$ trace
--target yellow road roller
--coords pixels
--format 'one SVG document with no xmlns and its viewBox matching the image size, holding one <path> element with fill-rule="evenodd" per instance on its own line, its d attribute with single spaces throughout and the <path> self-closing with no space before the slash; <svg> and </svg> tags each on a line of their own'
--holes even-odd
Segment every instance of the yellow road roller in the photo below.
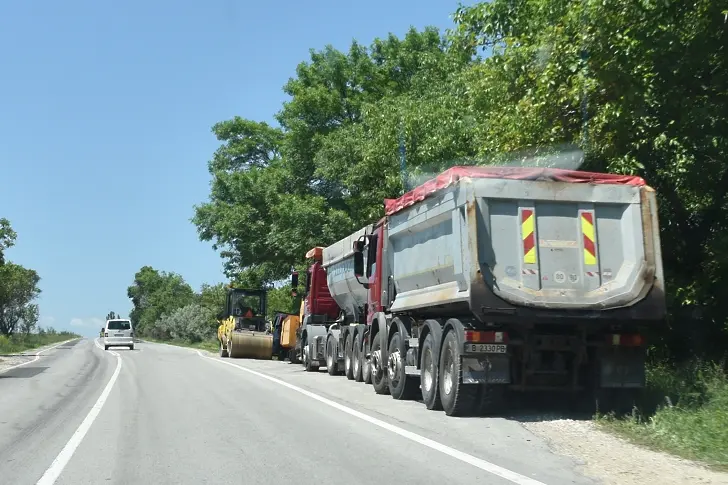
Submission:
<svg viewBox="0 0 728 485">
<path fill-rule="evenodd" d="M 218 316 L 219 325 L 218 330 L 218 337 L 221 357 L 261 359 L 268 360 L 272 359 L 273 336 L 266 327 L 266 301 L 267 291 L 263 289 L 242 289 L 229 286 L 227 291 L 225 308 Z"/>
</svg>

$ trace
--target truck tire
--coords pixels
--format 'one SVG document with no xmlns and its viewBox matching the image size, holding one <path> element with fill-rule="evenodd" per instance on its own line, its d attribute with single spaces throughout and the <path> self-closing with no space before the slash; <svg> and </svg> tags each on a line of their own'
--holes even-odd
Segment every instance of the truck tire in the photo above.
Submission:
<svg viewBox="0 0 728 485">
<path fill-rule="evenodd" d="M 313 365 L 310 360 L 311 350 L 311 345 L 307 343 L 304 343 L 303 350 L 303 364 L 306 372 L 315 372 L 319 370 L 319 365 Z"/>
<path fill-rule="evenodd" d="M 372 383 L 371 376 L 371 364 L 367 359 L 367 355 L 370 350 L 370 345 L 367 341 L 363 341 L 362 348 L 361 357 L 360 361 L 362 370 L 362 381 L 368 385 Z"/>
<path fill-rule="evenodd" d="M 405 371 L 405 366 L 406 362 L 404 357 L 406 352 L 402 335 L 397 331 L 393 335 L 389 343 L 387 368 L 388 384 L 389 391 L 392 397 L 396 400 L 411 400 L 415 398 L 418 384 L 417 379 L 412 376 L 408 376 Z"/>
<path fill-rule="evenodd" d="M 335 346 L 335 341 L 330 335 L 327 340 L 326 349 L 326 359 L 327 371 L 329 375 L 334 376 L 339 374 L 338 369 L 338 365 L 337 352 Z"/>
<path fill-rule="evenodd" d="M 354 379 L 353 366 L 353 332 L 347 332 L 344 350 L 344 371 L 347 379 L 352 380 Z"/>
<path fill-rule="evenodd" d="M 362 369 L 362 335 L 359 331 L 353 341 L 352 350 L 352 369 L 353 379 L 357 382 L 363 382 Z"/>
<path fill-rule="evenodd" d="M 432 333 L 428 333 L 424 340 L 420 356 L 420 383 L 422 398 L 428 410 L 442 410 L 442 406 L 439 393 L 439 367 L 437 364 L 437 356 L 435 352 L 435 341 Z"/>
<path fill-rule="evenodd" d="M 388 381 L 386 373 L 386 362 L 380 362 L 377 367 L 370 363 L 371 371 L 371 380 L 376 394 L 388 394 L 389 392 Z M 377 352 L 381 353 L 382 341 L 386 344 L 386 334 L 382 331 L 376 335 L 372 344 L 372 348 L 371 353 L 374 354 Z"/>
<path fill-rule="evenodd" d="M 219 354 L 221 358 L 224 358 L 228 357 L 228 353 L 227 349 L 220 340 L 219 344 L 220 342 Z"/>
<path fill-rule="evenodd" d="M 472 414 L 475 410 L 478 393 L 478 385 L 468 385 L 462 383 L 462 377 L 461 356 L 458 339 L 454 330 L 450 329 L 446 334 L 441 351 L 439 363 L 439 390 L 443 408 L 447 416 L 463 416 Z"/>
</svg>

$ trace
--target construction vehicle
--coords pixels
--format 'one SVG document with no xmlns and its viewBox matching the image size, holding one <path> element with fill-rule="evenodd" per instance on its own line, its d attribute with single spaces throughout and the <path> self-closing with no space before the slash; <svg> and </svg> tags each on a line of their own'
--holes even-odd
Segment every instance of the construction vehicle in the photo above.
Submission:
<svg viewBox="0 0 728 485">
<path fill-rule="evenodd" d="M 314 261 L 307 270 L 305 288 L 300 316 L 300 325 L 296 331 L 295 359 L 302 363 L 307 372 L 317 371 L 321 365 L 325 365 L 326 358 L 321 341 L 326 339 L 329 329 L 335 322 L 341 312 L 335 300 L 330 295 L 327 284 L 327 275 L 321 263 L 323 247 L 314 247 L 306 253 L 306 258 Z M 294 293 L 297 293 L 298 276 L 295 272 L 292 276 L 292 285 Z"/>
<path fill-rule="evenodd" d="M 277 357 L 281 361 L 287 358 L 293 363 L 298 363 L 295 352 L 296 336 L 296 332 L 299 326 L 300 320 L 299 314 L 281 312 L 277 312 L 274 317 L 273 324 L 273 355 Z"/>
<path fill-rule="evenodd" d="M 326 275 L 327 283 L 307 290 L 303 343 L 310 347 L 303 361 L 318 367 L 328 356 L 338 368 L 343 353 L 344 369 L 349 379 L 370 380 L 376 392 L 404 400 L 421 396 L 428 409 L 444 409 L 447 415 L 488 414 L 502 411 L 510 392 L 566 392 L 597 399 L 601 409 L 625 410 L 645 383 L 646 329 L 663 323 L 666 313 L 663 273 L 655 192 L 639 177 L 551 169 L 488 167 L 454 167 L 397 199 L 385 200 L 385 217 L 325 248 L 309 270 L 309 278 Z M 332 298 L 341 314 L 332 322 L 337 309 L 328 304 Z M 317 315 L 324 325 L 311 324 Z"/>
<path fill-rule="evenodd" d="M 263 359 L 268 360 L 272 358 L 273 346 L 273 335 L 267 331 L 266 312 L 266 301 L 267 291 L 263 289 L 243 289 L 235 288 L 230 285 L 227 290 L 225 307 L 218 317 L 219 324 L 218 331 L 218 337 L 221 357 Z"/>
</svg>

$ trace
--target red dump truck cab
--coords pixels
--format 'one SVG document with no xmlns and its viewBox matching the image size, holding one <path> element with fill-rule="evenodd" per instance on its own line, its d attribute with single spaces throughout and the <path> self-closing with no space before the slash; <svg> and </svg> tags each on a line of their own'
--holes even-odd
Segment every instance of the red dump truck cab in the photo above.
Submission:
<svg viewBox="0 0 728 485">
<path fill-rule="evenodd" d="M 306 276 L 305 301 L 305 315 L 314 315 L 322 317 L 329 320 L 335 320 L 339 314 L 340 310 L 336 302 L 330 294 L 327 282 L 327 273 L 318 259 L 308 268 Z"/>
</svg>

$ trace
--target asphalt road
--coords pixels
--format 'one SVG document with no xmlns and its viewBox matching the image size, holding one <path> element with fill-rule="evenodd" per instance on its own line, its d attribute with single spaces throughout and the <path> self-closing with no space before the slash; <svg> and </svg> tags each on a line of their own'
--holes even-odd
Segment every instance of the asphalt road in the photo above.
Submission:
<svg viewBox="0 0 728 485">
<path fill-rule="evenodd" d="M 421 403 L 397 401 L 388 396 L 376 396 L 371 387 L 325 373 L 306 374 L 300 366 L 281 362 L 220 359 L 209 354 L 165 345 L 139 343 L 134 351 L 119 348 L 106 352 L 88 338 L 49 350 L 33 363 L 0 374 L 0 484 L 16 485 L 31 484 L 276 484 L 414 484 L 589 484 L 594 483 L 577 474 L 575 462 L 551 453 L 545 444 L 513 420 L 477 418 L 447 418 L 443 413 L 427 411 Z"/>
</svg>

